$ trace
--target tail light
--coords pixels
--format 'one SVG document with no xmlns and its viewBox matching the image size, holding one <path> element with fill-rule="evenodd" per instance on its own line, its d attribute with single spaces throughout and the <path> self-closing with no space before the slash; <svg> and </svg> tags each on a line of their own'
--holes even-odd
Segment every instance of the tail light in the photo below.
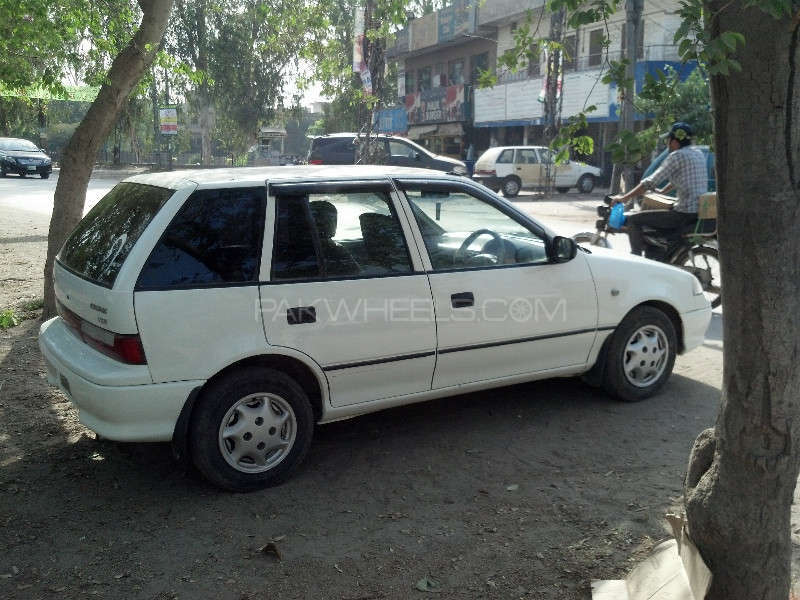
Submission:
<svg viewBox="0 0 800 600">
<path fill-rule="evenodd" d="M 100 352 L 118 361 L 129 364 L 142 365 L 147 364 L 145 353 L 138 334 L 130 335 L 118 334 L 97 326 L 80 317 L 57 301 L 57 310 L 59 315 L 78 337 L 88 345 Z"/>
<path fill-rule="evenodd" d="M 484 169 L 479 169 L 475 171 L 475 174 L 479 175 L 492 176 L 496 176 L 496 170 Z"/>
<path fill-rule="evenodd" d="M 313 165 L 319 165 L 323 164 L 323 161 L 320 159 L 310 159 L 308 162 L 308 164 Z"/>
</svg>

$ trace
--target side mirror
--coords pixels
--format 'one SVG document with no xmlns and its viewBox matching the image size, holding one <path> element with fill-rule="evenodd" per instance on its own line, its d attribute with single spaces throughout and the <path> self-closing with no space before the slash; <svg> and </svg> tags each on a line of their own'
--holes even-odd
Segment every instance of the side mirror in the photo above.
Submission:
<svg viewBox="0 0 800 600">
<path fill-rule="evenodd" d="M 554 236 L 548 245 L 548 255 L 551 262 L 560 263 L 571 261 L 576 256 L 578 247 L 576 242 L 571 238 L 560 236 Z"/>
<path fill-rule="evenodd" d="M 420 152 L 416 151 L 414 153 L 414 158 L 416 161 L 420 161 L 422 159 L 422 155 Z"/>
</svg>

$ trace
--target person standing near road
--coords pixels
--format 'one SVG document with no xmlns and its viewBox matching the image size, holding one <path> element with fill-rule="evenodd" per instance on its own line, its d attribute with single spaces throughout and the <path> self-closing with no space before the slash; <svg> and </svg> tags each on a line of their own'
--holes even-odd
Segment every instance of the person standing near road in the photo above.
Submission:
<svg viewBox="0 0 800 600">
<path fill-rule="evenodd" d="M 671 209 L 663 210 L 645 210 L 626 215 L 626 222 L 632 253 L 641 256 L 645 248 L 642 231 L 644 225 L 664 231 L 677 231 L 697 220 L 699 196 L 707 191 L 708 181 L 706 159 L 699 150 L 691 146 L 693 132 L 691 126 L 684 122 L 675 122 L 665 135 L 668 140 L 669 154 L 659 168 L 628 192 L 613 198 L 614 204 L 627 201 L 631 198 L 641 195 L 645 190 L 654 190 L 657 181 L 669 180 L 668 185 L 656 192 L 665 193 L 674 188 L 677 193 L 677 200 Z"/>
</svg>

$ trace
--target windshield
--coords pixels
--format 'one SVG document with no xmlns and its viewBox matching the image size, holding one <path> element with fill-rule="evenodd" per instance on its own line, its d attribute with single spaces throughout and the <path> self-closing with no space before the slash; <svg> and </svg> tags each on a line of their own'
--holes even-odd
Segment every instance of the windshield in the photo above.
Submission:
<svg viewBox="0 0 800 600">
<path fill-rule="evenodd" d="M 0 139 L 0 150 L 17 151 L 38 152 L 39 148 L 33 143 L 23 139 Z"/>
<path fill-rule="evenodd" d="M 111 190 L 83 219 L 64 244 L 58 256 L 58 262 L 83 278 L 107 287 L 112 287 L 119 271 L 130 251 L 144 230 L 174 191 L 170 189 L 134 183 L 120 183 Z"/>
<path fill-rule="evenodd" d="M 400 137 L 397 139 L 401 139 L 408 144 L 416 150 L 428 156 L 434 156 L 436 155 L 429 150 L 409 139 Z"/>
</svg>

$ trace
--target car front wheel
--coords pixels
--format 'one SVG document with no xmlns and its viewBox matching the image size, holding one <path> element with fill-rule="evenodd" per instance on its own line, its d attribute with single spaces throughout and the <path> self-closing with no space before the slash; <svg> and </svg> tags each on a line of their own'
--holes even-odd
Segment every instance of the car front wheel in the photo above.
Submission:
<svg viewBox="0 0 800 600">
<path fill-rule="evenodd" d="M 651 306 L 640 306 L 629 313 L 617 327 L 609 344 L 604 381 L 606 391 L 624 401 L 633 402 L 643 400 L 657 393 L 669 377 L 673 369 L 677 347 L 677 338 L 675 328 L 669 317 L 663 311 Z"/>
<path fill-rule="evenodd" d="M 310 445 L 314 427 L 314 416 L 308 397 L 298 383 L 281 372 L 265 368 L 251 367 L 235 371 L 214 382 L 202 394 L 192 416 L 190 435 L 190 447 L 194 463 L 200 472 L 215 485 L 230 491 L 247 492 L 278 484 L 286 480 L 301 463 Z"/>
</svg>

